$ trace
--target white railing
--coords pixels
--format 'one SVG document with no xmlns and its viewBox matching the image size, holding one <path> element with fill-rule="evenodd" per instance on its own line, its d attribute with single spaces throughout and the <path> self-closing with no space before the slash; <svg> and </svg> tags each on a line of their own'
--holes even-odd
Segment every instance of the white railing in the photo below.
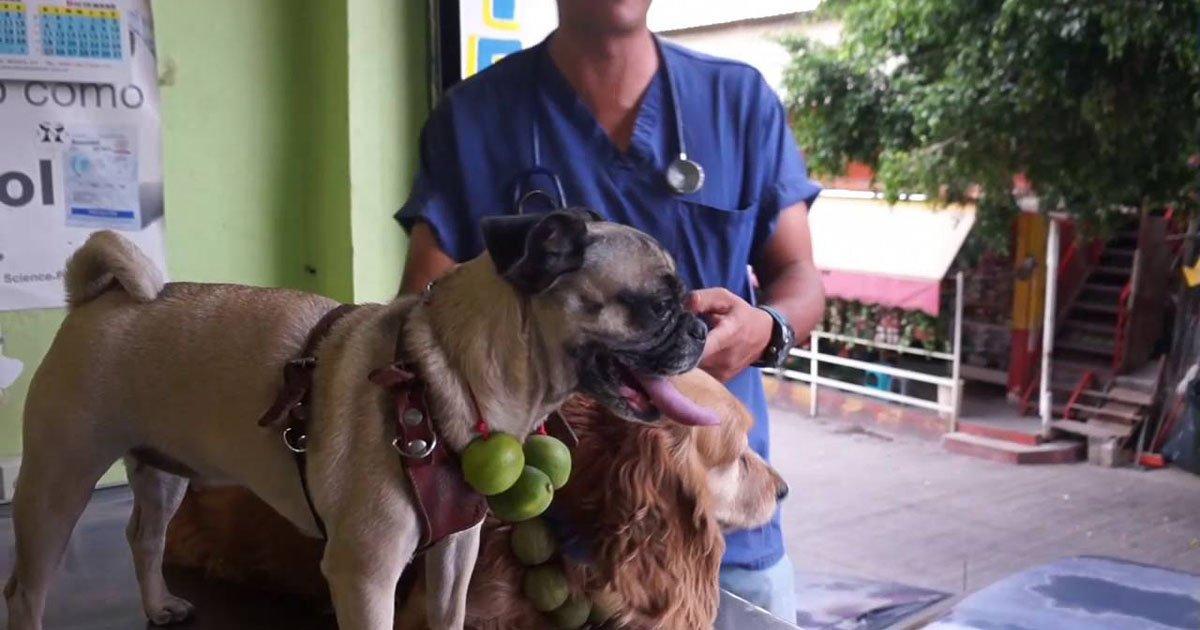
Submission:
<svg viewBox="0 0 1200 630">
<path fill-rule="evenodd" d="M 962 397 L 961 365 L 963 293 L 963 273 L 956 274 L 956 293 L 952 352 L 948 353 L 901 346 L 818 331 L 812 331 L 809 349 L 795 348 L 790 356 L 809 361 L 809 372 L 786 368 L 782 370 L 766 369 L 762 371 L 787 379 L 810 384 L 810 415 L 817 414 L 818 390 L 822 386 L 937 411 L 949 418 L 949 431 L 956 432 Z M 860 345 L 876 349 L 944 361 L 950 364 L 950 376 L 942 376 L 886 365 L 857 360 L 820 352 L 819 343 L 821 339 Z M 935 401 L 822 376 L 819 369 L 822 363 L 888 375 L 896 378 L 932 384 L 950 391 L 949 401 Z"/>
</svg>

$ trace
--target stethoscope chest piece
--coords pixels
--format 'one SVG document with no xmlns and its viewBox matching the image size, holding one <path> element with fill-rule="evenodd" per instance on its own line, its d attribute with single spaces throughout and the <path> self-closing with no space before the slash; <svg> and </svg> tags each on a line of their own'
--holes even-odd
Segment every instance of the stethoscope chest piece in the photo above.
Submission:
<svg viewBox="0 0 1200 630">
<path fill-rule="evenodd" d="M 703 185 L 705 177 L 704 171 L 700 164 L 687 158 L 685 154 L 681 154 L 668 165 L 664 174 L 668 186 L 675 194 L 686 195 L 692 194 L 700 190 Z"/>
</svg>

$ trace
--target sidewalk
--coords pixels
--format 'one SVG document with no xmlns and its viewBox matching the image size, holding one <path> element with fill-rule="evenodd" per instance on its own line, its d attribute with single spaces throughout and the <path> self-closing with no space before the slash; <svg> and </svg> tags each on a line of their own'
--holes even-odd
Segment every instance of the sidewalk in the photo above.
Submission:
<svg viewBox="0 0 1200 630">
<path fill-rule="evenodd" d="M 945 452 L 937 442 L 888 434 L 874 428 L 860 428 L 846 422 L 782 410 L 772 411 L 772 460 L 793 489 L 783 509 L 783 526 L 789 552 L 798 571 L 838 574 L 897 582 L 952 592 L 977 589 L 1011 572 L 1065 556 L 1084 554 L 1106 555 L 1200 573 L 1200 477 L 1172 469 L 1149 472 L 1126 469 L 1106 469 L 1085 464 L 1024 467 L 995 463 Z"/>
</svg>

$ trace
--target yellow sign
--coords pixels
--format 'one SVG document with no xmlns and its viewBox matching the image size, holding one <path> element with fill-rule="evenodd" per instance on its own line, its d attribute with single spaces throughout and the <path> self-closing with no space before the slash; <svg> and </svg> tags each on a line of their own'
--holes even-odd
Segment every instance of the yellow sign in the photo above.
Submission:
<svg viewBox="0 0 1200 630">
<path fill-rule="evenodd" d="M 1193 288 L 1200 285 L 1200 257 L 1198 257 L 1196 262 L 1189 267 L 1185 266 L 1182 267 L 1182 271 L 1186 282 L 1189 288 Z"/>
</svg>

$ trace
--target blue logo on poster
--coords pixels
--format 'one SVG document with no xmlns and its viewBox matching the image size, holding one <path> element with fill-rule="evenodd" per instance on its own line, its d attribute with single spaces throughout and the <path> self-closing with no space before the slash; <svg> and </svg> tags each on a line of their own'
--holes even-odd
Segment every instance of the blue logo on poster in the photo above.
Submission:
<svg viewBox="0 0 1200 630">
<path fill-rule="evenodd" d="M 482 38 L 478 42 L 478 50 L 477 57 L 479 65 L 478 70 L 482 71 L 500 59 L 509 54 L 520 51 L 522 48 L 521 41 L 513 39 L 504 39 Z"/>
<path fill-rule="evenodd" d="M 465 76 L 470 76 L 485 69 L 507 55 L 521 50 L 523 46 L 517 35 L 521 26 L 516 20 L 517 0 L 483 0 L 481 8 L 484 25 L 489 34 L 471 34 L 467 39 Z"/>
<path fill-rule="evenodd" d="M 507 21 L 511 21 L 515 19 L 515 0 L 491 0 L 491 14 L 494 19 Z"/>
</svg>

